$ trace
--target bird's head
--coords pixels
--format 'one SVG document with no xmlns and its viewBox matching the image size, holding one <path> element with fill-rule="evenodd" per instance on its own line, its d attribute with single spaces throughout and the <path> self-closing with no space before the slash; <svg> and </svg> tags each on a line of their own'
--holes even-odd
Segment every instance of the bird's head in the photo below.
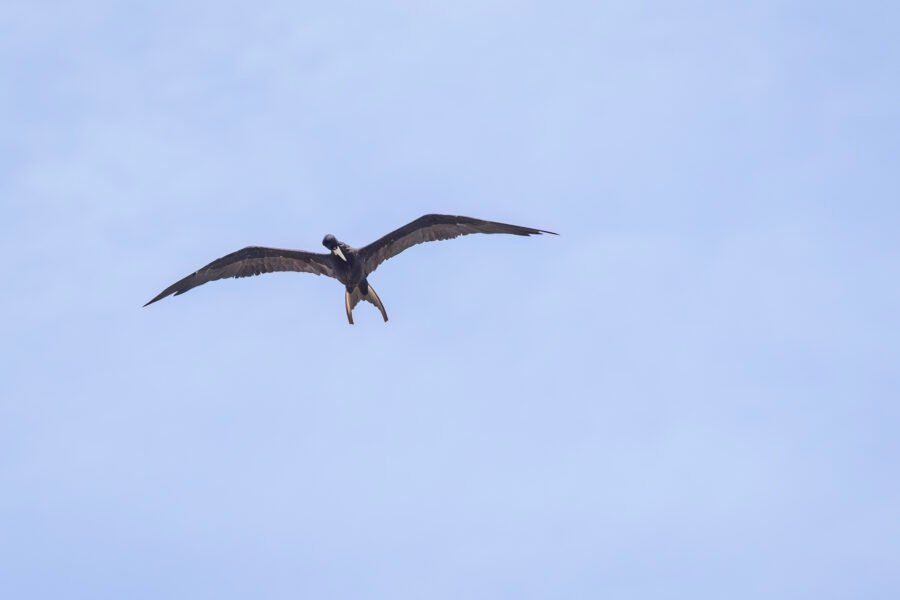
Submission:
<svg viewBox="0 0 900 600">
<path fill-rule="evenodd" d="M 347 262 L 347 259 L 344 254 L 341 248 L 340 243 L 333 234 L 329 234 L 324 237 L 322 242 L 323 246 L 329 249 L 333 254 L 337 256 L 344 261 Z"/>
</svg>

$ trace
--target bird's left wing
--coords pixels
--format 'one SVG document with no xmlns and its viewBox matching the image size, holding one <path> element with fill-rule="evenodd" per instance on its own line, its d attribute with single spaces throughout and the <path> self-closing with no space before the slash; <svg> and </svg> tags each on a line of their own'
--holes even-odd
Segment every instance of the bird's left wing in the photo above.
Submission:
<svg viewBox="0 0 900 600">
<path fill-rule="evenodd" d="M 553 232 L 510 224 L 482 220 L 464 216 L 430 214 L 425 215 L 386 235 L 372 243 L 360 249 L 364 262 L 366 275 L 371 273 L 384 261 L 415 245 L 426 242 L 452 239 L 459 236 L 477 233 L 492 234 L 509 234 L 523 236 L 546 234 L 558 235 Z"/>
<path fill-rule="evenodd" d="M 332 255 L 293 250 L 261 247 L 246 247 L 214 261 L 170 286 L 144 305 L 144 307 L 170 295 L 180 295 L 195 287 L 214 280 L 245 277 L 266 273 L 284 271 L 304 272 L 335 277 Z"/>
</svg>

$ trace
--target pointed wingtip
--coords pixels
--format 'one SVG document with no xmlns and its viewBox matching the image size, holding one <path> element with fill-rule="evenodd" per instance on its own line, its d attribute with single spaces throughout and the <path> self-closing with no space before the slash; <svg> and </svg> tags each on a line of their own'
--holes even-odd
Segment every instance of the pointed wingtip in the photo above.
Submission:
<svg viewBox="0 0 900 600">
<path fill-rule="evenodd" d="M 552 231 L 533 228 L 521 228 L 524 229 L 524 233 L 518 233 L 518 235 L 523 235 L 527 236 L 536 235 L 548 234 L 553 235 L 560 235 L 557 233 Z"/>
<path fill-rule="evenodd" d="M 165 297 L 165 293 L 158 295 L 142 306 L 146 307 L 160 300 Z"/>
</svg>

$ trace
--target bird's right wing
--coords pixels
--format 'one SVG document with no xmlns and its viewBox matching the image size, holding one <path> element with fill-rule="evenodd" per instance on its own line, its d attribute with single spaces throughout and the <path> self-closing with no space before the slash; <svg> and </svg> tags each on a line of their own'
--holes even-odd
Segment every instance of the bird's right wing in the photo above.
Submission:
<svg viewBox="0 0 900 600">
<path fill-rule="evenodd" d="M 452 239 L 459 236 L 477 233 L 494 234 L 498 233 L 525 236 L 545 234 L 558 235 L 553 232 L 521 226 L 483 220 L 462 216 L 428 214 L 417 219 L 360 249 L 360 253 L 365 261 L 365 274 L 373 272 L 381 263 L 415 245 L 426 242 Z"/>
<path fill-rule="evenodd" d="M 293 250 L 259 247 L 246 247 L 216 260 L 165 289 L 144 306 L 154 303 L 170 295 L 180 295 L 195 287 L 211 281 L 228 278 L 239 278 L 273 272 L 286 271 L 304 272 L 335 277 L 334 259 L 332 255 Z"/>
</svg>

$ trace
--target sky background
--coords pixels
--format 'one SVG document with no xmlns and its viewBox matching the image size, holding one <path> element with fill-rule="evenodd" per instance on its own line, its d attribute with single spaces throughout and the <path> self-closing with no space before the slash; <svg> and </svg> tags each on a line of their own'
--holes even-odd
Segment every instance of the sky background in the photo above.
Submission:
<svg viewBox="0 0 900 600">
<path fill-rule="evenodd" d="M 0 597 L 21 599 L 342 598 L 891 599 L 900 597 L 900 168 L 900 6 L 895 2 L 523 2 L 497 0 L 442 2 L 53 2 L 6 0 L 0 4 L 0 274 Z M 387 324 L 365 303 L 347 326 L 340 284 L 301 273 L 217 282 L 142 309 L 159 290 L 215 258 L 249 244 L 319 250 L 325 232 L 359 246 L 429 211 L 468 215 L 557 231 L 561 237 L 473 237 L 417 247 L 382 266 L 372 279 L 392 319 Z"/>
</svg>

